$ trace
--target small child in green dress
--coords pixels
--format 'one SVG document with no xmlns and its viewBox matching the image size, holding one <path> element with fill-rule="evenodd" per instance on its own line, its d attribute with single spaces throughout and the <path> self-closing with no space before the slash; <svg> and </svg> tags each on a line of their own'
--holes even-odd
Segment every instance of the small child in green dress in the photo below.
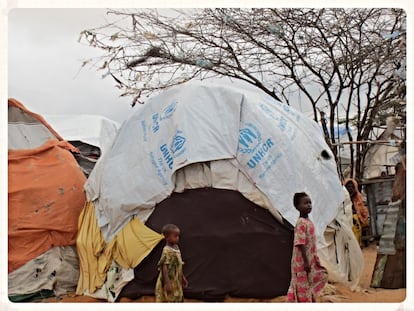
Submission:
<svg viewBox="0 0 414 311">
<path fill-rule="evenodd" d="M 184 262 L 182 260 L 180 251 L 178 245 L 180 230 L 175 224 L 167 224 L 161 229 L 166 241 L 166 245 L 163 250 L 161 257 L 158 263 L 159 275 L 156 284 L 155 292 L 156 302 L 184 302 L 183 287 L 187 288 L 188 283 L 183 273 L 183 266 Z"/>
</svg>

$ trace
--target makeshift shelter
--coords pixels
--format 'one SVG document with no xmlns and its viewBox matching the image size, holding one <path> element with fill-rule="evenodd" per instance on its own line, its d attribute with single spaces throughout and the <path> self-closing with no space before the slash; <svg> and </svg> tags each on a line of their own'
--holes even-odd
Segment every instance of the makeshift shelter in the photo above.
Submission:
<svg viewBox="0 0 414 311">
<path fill-rule="evenodd" d="M 151 98 L 132 115 L 121 127 L 111 149 L 98 161 L 85 186 L 89 203 L 81 220 L 77 243 L 81 267 L 77 292 L 114 301 L 120 294 L 134 298 L 141 295 L 153 294 L 157 272 L 156 264 L 162 247 L 160 229 L 165 223 L 174 222 L 183 230 L 180 240 L 185 270 L 190 286 L 185 292 L 186 297 L 218 301 L 229 295 L 240 297 L 272 297 L 286 294 L 290 278 L 290 265 L 293 237 L 292 229 L 299 215 L 292 203 L 293 193 L 304 190 L 310 194 L 314 207 L 310 216 L 315 224 L 318 237 L 323 243 L 327 261 L 334 257 L 331 253 L 346 247 L 356 241 L 351 230 L 344 231 L 336 226 L 333 231 L 342 233 L 343 239 L 332 247 L 332 241 L 324 241 L 324 230 L 338 218 L 344 198 L 344 193 L 336 169 L 334 158 L 317 124 L 288 106 L 259 91 L 250 91 L 235 87 L 198 83 L 188 83 L 171 89 Z M 347 259 L 340 262 L 348 267 L 332 274 L 336 279 L 355 286 L 362 270 L 361 263 Z M 129 255 L 122 251 L 130 237 L 137 241 L 137 246 L 132 248 L 137 254 Z M 359 248 L 345 256 L 363 259 Z M 330 265 L 331 271 L 339 269 L 337 262 Z M 95 255 L 95 262 L 92 266 L 88 259 Z M 343 275 L 345 270 L 354 272 Z"/>
<path fill-rule="evenodd" d="M 8 293 L 11 300 L 18 301 L 39 294 L 57 294 L 69 290 L 73 290 L 78 278 L 78 261 L 74 245 L 76 240 L 78 217 L 85 203 L 85 196 L 83 187 L 86 180 L 71 152 L 77 152 L 77 149 L 64 140 L 41 116 L 26 109 L 23 104 L 14 99 L 8 99 L 8 273 Z"/>
<path fill-rule="evenodd" d="M 404 149 L 402 159 L 396 166 L 396 173 L 394 182 L 392 188 L 392 193 L 391 200 L 386 208 L 381 234 L 376 261 L 371 282 L 371 287 L 393 288 L 406 288 L 406 157 Z"/>
<path fill-rule="evenodd" d="M 49 124 L 67 141 L 77 148 L 80 151 L 74 155 L 86 177 L 88 177 L 100 156 L 110 147 L 116 135 L 120 125 L 116 122 L 100 115 L 44 115 L 44 117 Z"/>
<path fill-rule="evenodd" d="M 377 179 L 395 175 L 395 166 L 401 159 L 401 155 L 399 155 L 399 146 L 404 137 L 404 127 L 399 126 L 401 121 L 397 118 L 392 117 L 388 117 L 386 121 L 386 128 L 376 128 L 374 129 L 377 134 L 377 143 L 371 146 L 366 153 L 364 160 L 364 170 L 363 179 Z"/>
<path fill-rule="evenodd" d="M 367 202 L 371 217 L 371 234 L 377 238 L 381 237 L 384 222 L 386 218 L 386 215 L 389 210 L 389 204 L 391 201 L 393 184 L 395 179 L 395 166 L 400 162 L 405 151 L 405 147 L 401 144 L 404 139 L 404 135 L 405 127 L 400 127 L 400 119 L 393 117 L 388 117 L 386 121 L 386 128 L 375 128 L 377 138 L 376 143 L 369 147 L 364 160 L 364 173 L 361 182 L 367 195 Z"/>
</svg>

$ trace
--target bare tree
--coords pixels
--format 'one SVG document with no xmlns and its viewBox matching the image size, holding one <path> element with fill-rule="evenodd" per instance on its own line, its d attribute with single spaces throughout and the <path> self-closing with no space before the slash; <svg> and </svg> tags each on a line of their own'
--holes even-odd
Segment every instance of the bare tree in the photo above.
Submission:
<svg viewBox="0 0 414 311">
<path fill-rule="evenodd" d="M 401 80 L 395 74 L 405 56 L 405 40 L 406 16 L 404 11 L 399 9 L 263 9 L 210 9 L 178 11 L 164 11 L 167 15 L 157 10 L 107 11 L 119 20 L 95 29 L 82 31 L 80 40 L 85 40 L 92 46 L 102 49 L 105 54 L 94 63 L 113 77 L 122 92 L 121 96 L 133 95 L 133 105 L 146 95 L 196 78 L 201 79 L 218 76 L 223 76 L 244 81 L 253 85 L 271 96 L 288 104 L 300 99 L 302 105 L 310 105 L 315 121 L 321 122 L 327 141 L 336 155 L 337 140 L 334 127 L 340 122 L 346 123 L 350 141 L 368 139 L 380 112 L 395 105 L 396 90 L 401 88 Z M 362 165 L 367 145 L 356 145 L 356 159 L 353 158 L 354 148 L 350 143 L 352 170 L 357 178 L 362 176 Z M 355 138 L 350 132 L 351 125 L 356 127 Z"/>
</svg>

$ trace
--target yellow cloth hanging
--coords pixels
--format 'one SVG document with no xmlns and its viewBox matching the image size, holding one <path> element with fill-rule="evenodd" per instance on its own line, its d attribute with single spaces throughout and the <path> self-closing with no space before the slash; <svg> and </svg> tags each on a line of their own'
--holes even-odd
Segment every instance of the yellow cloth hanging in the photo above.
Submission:
<svg viewBox="0 0 414 311">
<path fill-rule="evenodd" d="M 80 274 L 76 294 L 81 295 L 87 289 L 92 293 L 104 283 L 106 276 L 106 268 L 110 263 L 110 258 L 106 258 L 102 256 L 106 244 L 99 227 L 95 215 L 95 208 L 93 203 L 87 202 L 79 217 L 78 226 L 78 234 L 76 242 L 80 265 Z"/>
<path fill-rule="evenodd" d="M 122 268 L 135 268 L 153 249 L 163 238 L 163 236 L 144 225 L 139 219 L 134 218 L 107 244 L 105 243 L 95 215 L 95 205 L 91 202 L 87 202 L 79 218 L 78 227 L 77 248 L 80 264 L 80 274 L 76 294 L 81 295 L 87 290 L 91 293 L 102 287 L 106 278 L 106 273 L 111 264 L 114 259 Z"/>
<path fill-rule="evenodd" d="M 133 218 L 116 236 L 112 252 L 113 259 L 123 268 L 132 268 L 137 266 L 152 250 L 163 238 L 163 235 L 157 233 L 146 226 L 137 218 Z"/>
</svg>

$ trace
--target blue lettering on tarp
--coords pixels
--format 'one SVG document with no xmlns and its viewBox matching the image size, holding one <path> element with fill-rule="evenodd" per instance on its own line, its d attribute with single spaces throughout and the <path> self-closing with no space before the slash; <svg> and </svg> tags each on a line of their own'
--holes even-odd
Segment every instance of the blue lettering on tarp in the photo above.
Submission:
<svg viewBox="0 0 414 311">
<path fill-rule="evenodd" d="M 154 152 L 150 152 L 151 163 L 155 169 L 156 171 L 157 176 L 159 177 L 161 181 L 164 186 L 168 184 L 167 179 L 166 179 L 164 174 L 163 173 L 162 166 L 158 164 L 153 153 Z"/>
<path fill-rule="evenodd" d="M 247 123 L 246 126 L 239 131 L 239 142 L 238 151 L 242 153 L 252 153 L 258 148 L 261 143 L 261 135 L 257 128 L 257 127 L 250 123 Z"/>
<path fill-rule="evenodd" d="M 270 156 L 268 160 L 267 160 L 265 164 L 265 168 L 264 170 L 259 176 L 260 179 L 263 179 L 270 170 L 279 160 L 282 156 L 282 155 L 281 151 L 274 156 Z"/>
<path fill-rule="evenodd" d="M 159 129 L 160 128 L 159 123 L 158 117 L 159 115 L 160 114 L 156 113 L 152 116 L 153 123 L 152 128 L 153 133 L 156 133 Z"/>
<path fill-rule="evenodd" d="M 169 168 L 172 169 L 173 163 L 173 157 L 170 152 L 166 144 L 162 144 L 164 145 L 161 145 L 160 149 L 165 160 Z"/>
<path fill-rule="evenodd" d="M 296 119 L 296 122 L 299 122 L 301 119 L 301 114 L 294 109 L 288 105 L 284 103 L 277 101 L 272 98 L 262 97 L 262 100 L 266 103 L 271 106 L 275 106 L 276 105 L 284 110 L 284 112 L 290 116 L 291 117 Z M 265 112 L 274 119 L 278 121 L 278 117 L 273 114 L 274 112 L 269 109 L 270 108 L 266 106 L 262 103 L 260 106 L 264 112 Z"/>
<path fill-rule="evenodd" d="M 165 108 L 164 109 L 161 113 L 155 113 L 151 116 L 152 124 L 152 132 L 155 133 L 160 129 L 160 123 L 165 120 L 171 118 L 175 111 L 178 103 L 175 99 L 174 101 Z"/>
<path fill-rule="evenodd" d="M 281 131 L 285 131 L 286 130 L 287 122 L 286 118 L 284 116 L 280 116 L 279 122 L 278 126 Z"/>
<path fill-rule="evenodd" d="M 288 133 L 290 136 L 290 140 L 293 141 L 296 139 L 297 132 L 297 128 L 289 127 L 288 132 Z"/>
<path fill-rule="evenodd" d="M 267 139 L 265 143 L 260 146 L 257 151 L 254 155 L 247 163 L 247 165 L 251 168 L 255 168 L 264 158 L 269 151 L 274 145 L 274 143 L 270 137 L 269 139 Z"/>
<path fill-rule="evenodd" d="M 264 112 L 271 118 L 275 120 L 279 120 L 278 119 L 273 112 L 273 111 L 269 110 L 271 109 L 264 104 L 262 103 L 261 102 L 260 107 L 263 111 Z"/>
<path fill-rule="evenodd" d="M 166 107 L 163 111 L 160 116 L 160 120 L 163 120 L 171 118 L 171 117 L 174 113 L 176 109 L 177 105 L 177 100 L 174 100 L 173 102 Z"/>
<path fill-rule="evenodd" d="M 173 166 L 174 160 L 175 158 L 179 156 L 183 153 L 185 152 L 185 145 L 186 139 L 182 131 L 178 130 L 177 131 L 172 140 L 170 147 L 165 143 L 161 145 L 159 149 L 160 149 L 162 156 L 169 169 L 171 170 Z"/>
<path fill-rule="evenodd" d="M 162 170 L 165 174 L 167 172 L 167 168 L 166 170 L 163 160 L 163 158 L 159 157 L 158 159 L 158 163 L 161 170 L 162 168 Z"/>
<path fill-rule="evenodd" d="M 277 124 L 278 128 L 283 132 L 284 132 L 288 135 L 290 140 L 295 140 L 297 135 L 297 128 L 296 124 L 288 119 L 283 115 L 279 112 L 275 112 L 270 109 L 269 107 L 262 103 L 259 105 L 263 112 L 264 112 L 271 118 L 276 121 L 278 121 Z M 296 118 L 296 122 L 299 122 L 301 118 L 300 114 L 296 112 L 292 109 L 290 109 L 282 108 L 287 111 L 289 115 Z M 280 107 L 284 107 L 284 105 L 278 102 L 276 102 Z M 277 113 L 278 115 L 275 114 Z"/>
</svg>

